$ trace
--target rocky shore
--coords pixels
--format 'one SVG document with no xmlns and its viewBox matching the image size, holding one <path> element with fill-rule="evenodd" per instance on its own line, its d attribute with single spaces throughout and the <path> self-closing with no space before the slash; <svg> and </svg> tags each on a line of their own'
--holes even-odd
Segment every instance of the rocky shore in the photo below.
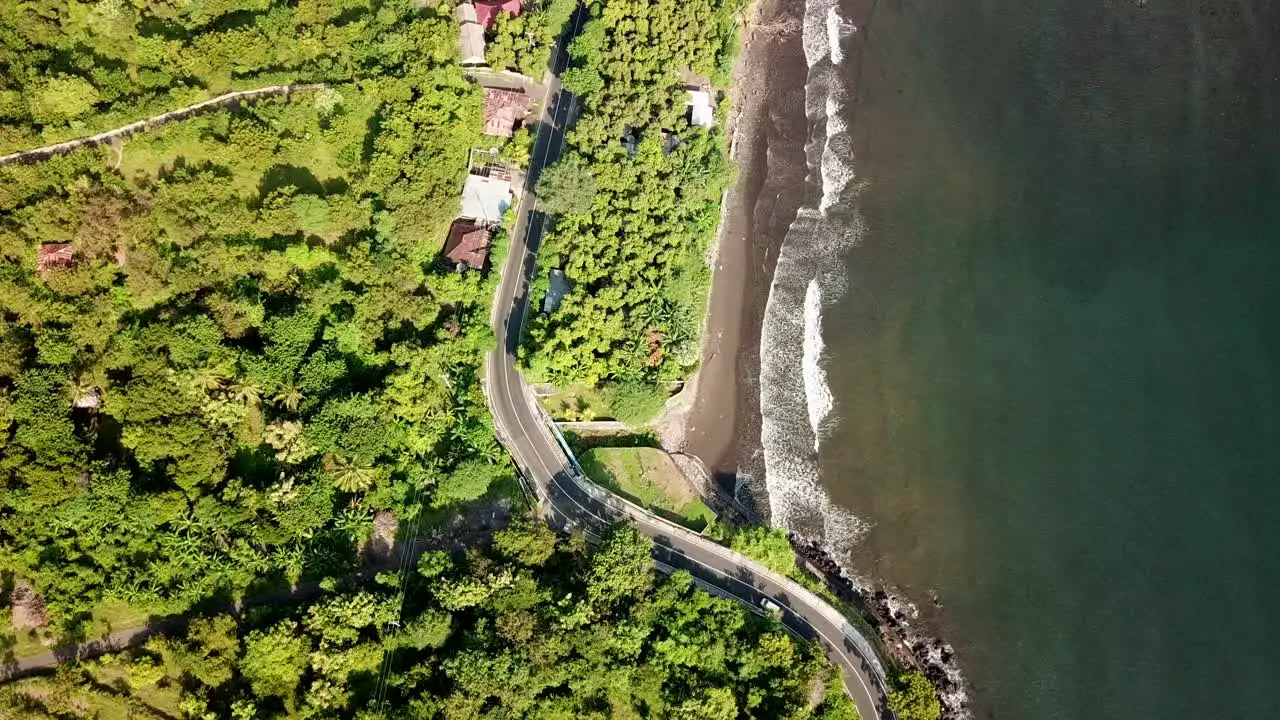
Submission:
<svg viewBox="0 0 1280 720">
<path fill-rule="evenodd" d="M 929 634 L 917 626 L 918 609 L 911 601 L 883 589 L 871 589 L 845 571 L 817 542 L 792 532 L 790 538 L 793 547 L 810 571 L 822 578 L 842 600 L 848 603 L 874 627 L 882 642 L 888 660 L 897 666 L 915 668 L 923 672 L 937 690 L 942 703 L 944 720 L 967 720 L 972 718 L 969 693 L 952 646 L 943 639 Z"/>
</svg>

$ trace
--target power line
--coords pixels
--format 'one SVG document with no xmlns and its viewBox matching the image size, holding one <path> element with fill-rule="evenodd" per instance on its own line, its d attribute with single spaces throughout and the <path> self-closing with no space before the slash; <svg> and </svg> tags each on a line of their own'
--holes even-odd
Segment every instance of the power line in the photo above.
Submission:
<svg viewBox="0 0 1280 720">
<path fill-rule="evenodd" d="M 407 596 L 407 574 L 412 563 L 418 530 L 422 515 L 420 508 L 410 522 L 407 546 L 402 549 L 398 564 L 398 573 L 399 595 L 396 618 L 392 624 L 399 631 L 403 617 L 403 611 Z M 395 647 L 385 650 L 375 691 L 374 708 L 380 712 L 383 708 L 388 690 L 387 682 L 393 661 Z M 421 496 L 422 485 L 414 482 L 409 506 L 414 507 Z"/>
</svg>

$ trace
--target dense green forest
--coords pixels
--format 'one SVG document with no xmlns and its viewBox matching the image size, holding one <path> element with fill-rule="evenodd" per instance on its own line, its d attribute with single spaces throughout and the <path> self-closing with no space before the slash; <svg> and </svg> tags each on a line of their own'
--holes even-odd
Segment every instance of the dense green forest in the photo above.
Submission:
<svg viewBox="0 0 1280 720">
<path fill-rule="evenodd" d="M 263 720 L 274 718 L 444 719 L 517 718 L 552 720 L 643 718 L 679 720 L 849 720 L 858 716 L 832 667 L 808 644 L 794 640 L 775 620 L 751 615 L 742 606 L 698 591 L 687 573 L 655 579 L 649 541 L 628 528 L 617 529 L 593 550 L 577 537 L 556 536 L 543 524 L 531 521 L 497 533 L 491 549 L 472 548 L 462 558 L 427 552 L 406 580 L 402 613 L 397 588 L 337 588 L 308 607 L 259 607 L 237 616 L 221 615 L 197 619 L 184 634 L 153 639 L 134 652 L 67 667 L 54 676 L 24 681 L 0 690 L 0 707 L 11 720 L 48 720 L 84 716 L 93 709 L 104 717 Z"/>
<path fill-rule="evenodd" d="M 125 719 L 428 718 L 856 718 L 826 661 L 773 622 L 697 590 L 687 575 L 655 579 L 646 539 L 621 529 L 598 549 L 526 521 L 494 536 L 493 548 L 423 555 L 415 573 L 365 573 L 462 508 L 515 494 L 510 462 L 496 442 L 479 383 L 481 356 L 494 342 L 487 318 L 497 276 L 442 271 L 436 262 L 446 227 L 455 214 L 469 147 L 481 144 L 481 94 L 457 68 L 457 31 L 449 3 L 369 0 L 0 1 L 0 153 L 86 135 L 236 89 L 299 81 L 326 87 L 214 110 L 102 147 L 0 168 L 0 593 L 5 601 L 0 646 L 6 660 L 171 615 L 190 621 L 140 648 L 0 687 L 0 716 L 16 720 Z M 575 285 L 560 314 L 533 323 L 528 361 L 541 375 L 608 384 L 611 405 L 644 415 L 661 394 L 656 388 L 696 363 L 696 330 L 708 279 L 703 257 L 730 172 L 719 132 L 687 127 L 677 70 L 722 75 L 732 49 L 732 4 L 597 2 L 565 82 L 584 98 L 567 159 L 546 174 L 545 206 L 560 215 L 544 267 L 563 267 Z M 553 0 L 495 31 L 514 68 L 535 69 L 574 4 Z M 527 159 L 532 135 L 526 132 L 502 149 L 505 158 Z M 312 602 L 280 602 L 286 586 L 322 593 Z M 626 128 L 639 140 L 634 156 L 619 142 Z M 662 128 L 680 136 L 668 154 Z"/>
<path fill-rule="evenodd" d="M 456 68 L 456 31 L 448 7 L 438 12 L 392 2 L 376 7 L 192 3 L 183 11 L 103 3 L 93 6 L 24 4 L 4 11 L 4 82 L 31 83 L 13 91 L 30 100 L 54 65 L 93 79 L 98 65 L 146 75 L 145 67 L 108 62 L 109 38 L 80 36 L 68 14 L 111 7 L 133 19 L 117 38 L 119 53 L 136 54 L 144 40 L 195 33 L 186 44 L 272 31 L 273 47 L 321 44 L 328 78 L 377 75 L 170 124 L 112 148 L 86 149 L 41 163 L 0 167 L 0 568 L 44 596 L 52 633 L 67 639 L 102 630 L 103 608 L 127 608 L 136 614 L 179 612 L 208 597 L 240 597 L 262 588 L 339 574 L 354 566 L 377 513 L 389 510 L 401 528 L 510 482 L 509 462 L 495 441 L 478 382 L 481 353 L 494 342 L 487 321 L 493 278 L 438 272 L 434 265 L 446 225 L 455 213 L 468 149 L 480 137 L 480 92 Z M 37 271 L 37 254 L 49 243 L 67 244 L 71 258 Z M 317 33 L 351 33 L 320 42 Z M 20 48 L 18 36 L 45 49 Z"/>
<path fill-rule="evenodd" d="M 655 404 L 643 396 L 656 394 L 659 382 L 680 378 L 698 361 L 698 333 L 709 283 L 706 253 L 718 220 L 721 195 L 733 176 L 720 129 L 691 128 L 684 118 L 686 97 L 680 74 L 685 71 L 704 77 L 722 76 L 736 49 L 735 18 L 741 4 L 736 0 L 597 0 L 588 4 L 592 16 L 570 47 L 572 67 L 564 73 L 564 85 L 580 97 L 582 111 L 568 135 L 568 154 L 544 174 L 539 186 L 540 206 L 557 217 L 542 250 L 540 288 L 545 291 L 548 268 L 562 267 L 573 288 L 557 313 L 531 320 L 523 359 L 532 376 L 561 384 L 610 382 L 622 388 L 620 402 L 651 412 Z M 663 130 L 674 132 L 679 141 L 672 149 Z M 636 141 L 633 153 L 622 142 L 628 135 Z"/>
<path fill-rule="evenodd" d="M 296 82 L 337 82 L 399 74 L 407 64 L 437 60 L 453 52 L 454 42 L 423 44 L 430 24 L 413 0 L 299 0 L 203 0 L 183 3 L 164 0 L 0 0 L 0 153 L 42 145 L 115 127 L 233 90 Z M 446 21 L 452 4 L 432 2 Z"/>
</svg>

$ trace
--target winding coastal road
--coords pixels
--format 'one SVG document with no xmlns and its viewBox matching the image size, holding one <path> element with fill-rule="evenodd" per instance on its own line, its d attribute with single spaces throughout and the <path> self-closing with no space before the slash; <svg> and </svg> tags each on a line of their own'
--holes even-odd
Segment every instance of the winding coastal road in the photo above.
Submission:
<svg viewBox="0 0 1280 720">
<path fill-rule="evenodd" d="M 845 687 L 864 719 L 892 718 L 885 705 L 884 672 L 869 642 L 836 609 L 796 583 L 719 544 L 655 516 L 585 479 L 568 449 L 540 409 L 515 363 L 516 353 L 531 300 L 530 288 L 547 220 L 538 210 L 533 188 L 542 169 L 557 160 L 565 148 L 565 131 L 575 111 L 576 99 L 560 88 L 558 77 L 568 59 L 563 39 L 555 51 L 553 66 L 546 79 L 541 120 L 493 310 L 492 322 L 499 344 L 485 359 L 485 389 L 497 432 L 541 506 L 554 524 L 594 535 L 607 526 L 626 520 L 654 541 L 654 562 L 664 573 L 679 569 L 690 572 L 701 587 L 715 594 L 741 602 L 754 611 L 763 614 L 766 600 L 781 608 L 781 622 L 797 635 L 817 641 L 843 673 Z M 581 10 L 574 18 L 573 38 L 584 19 Z"/>
</svg>

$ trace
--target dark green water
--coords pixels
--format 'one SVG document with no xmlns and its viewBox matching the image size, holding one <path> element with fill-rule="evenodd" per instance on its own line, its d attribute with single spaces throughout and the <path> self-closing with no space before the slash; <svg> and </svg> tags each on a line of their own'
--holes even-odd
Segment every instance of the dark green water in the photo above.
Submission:
<svg viewBox="0 0 1280 720">
<path fill-rule="evenodd" d="M 870 233 L 847 260 L 852 288 L 825 324 L 839 427 L 823 447 L 824 480 L 835 498 L 875 525 L 852 559 L 859 568 L 907 588 L 924 606 L 927 589 L 937 589 L 944 607 L 924 613 L 957 645 L 982 717 L 1029 719 L 1280 718 L 1280 278 L 1280 8 L 1275 3 L 1072 0 L 919 0 L 878 4 L 865 26 L 856 120 L 858 174 L 869 183 L 860 205 Z"/>
</svg>

